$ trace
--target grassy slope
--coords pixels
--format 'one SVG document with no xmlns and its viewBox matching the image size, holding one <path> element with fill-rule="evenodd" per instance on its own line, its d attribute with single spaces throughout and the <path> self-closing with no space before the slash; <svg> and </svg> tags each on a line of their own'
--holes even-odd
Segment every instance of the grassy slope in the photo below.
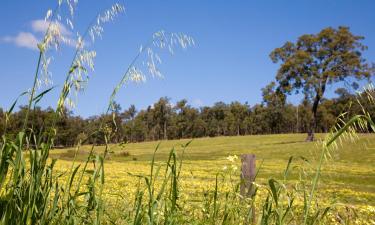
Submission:
<svg viewBox="0 0 375 225">
<path fill-rule="evenodd" d="M 252 136 L 205 138 L 193 140 L 186 152 L 183 171 L 184 182 L 182 186 L 189 190 L 202 191 L 212 184 L 216 173 L 229 163 L 225 158 L 229 155 L 239 155 L 245 153 L 254 153 L 257 158 L 257 166 L 263 162 L 258 181 L 260 184 L 265 183 L 267 178 L 276 177 L 280 178 L 290 156 L 297 158 L 302 157 L 308 159 L 310 163 L 302 163 L 303 160 L 296 160 L 296 165 L 303 165 L 308 171 L 313 165 L 320 151 L 318 142 L 312 143 L 304 142 L 305 134 L 284 134 L 282 135 L 272 135 Z M 375 135 L 364 135 L 355 143 L 346 142 L 337 150 L 331 153 L 331 158 L 324 164 L 324 172 L 320 186 L 321 193 L 332 198 L 339 197 L 341 201 L 364 205 L 375 205 Z M 122 148 L 114 144 L 111 149 L 112 153 L 106 163 L 107 182 L 112 190 L 119 190 L 132 189 L 136 180 L 127 173 L 147 174 L 151 157 L 158 142 L 147 142 L 143 143 L 129 144 Z M 157 156 L 157 160 L 164 161 L 173 146 L 178 151 L 182 150 L 180 145 L 190 140 L 177 140 L 175 141 L 162 141 Z M 60 158 L 61 171 L 69 165 L 72 155 L 72 150 L 54 150 L 51 157 Z M 78 157 L 83 159 L 90 147 L 84 146 Z M 118 153 L 128 151 L 131 156 L 125 157 Z M 97 151 L 102 151 L 104 147 L 97 147 Z M 291 177 L 296 179 L 298 174 L 296 173 Z M 318 135 L 322 139 L 325 135 Z"/>
</svg>

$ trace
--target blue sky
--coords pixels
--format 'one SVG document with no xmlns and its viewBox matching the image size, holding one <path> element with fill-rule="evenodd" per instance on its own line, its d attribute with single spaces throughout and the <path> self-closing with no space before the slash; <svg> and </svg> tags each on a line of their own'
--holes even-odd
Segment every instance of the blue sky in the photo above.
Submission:
<svg viewBox="0 0 375 225">
<path fill-rule="evenodd" d="M 354 34 L 365 36 L 364 43 L 370 47 L 364 56 L 370 61 L 375 62 L 375 1 L 354 0 L 288 1 L 203 1 L 199 0 L 183 1 L 162 0 L 158 1 L 131 0 L 123 2 L 127 11 L 113 23 L 106 25 L 103 39 L 95 43 L 97 54 L 95 73 L 91 75 L 87 90 L 79 95 L 78 106 L 72 111 L 77 115 L 88 116 L 101 113 L 105 111 L 111 91 L 138 50 L 140 45 L 144 44 L 154 32 L 162 29 L 171 32 L 182 32 L 190 35 L 195 39 L 196 45 L 185 51 L 177 51 L 174 56 L 164 56 L 161 68 L 165 79 L 149 79 L 144 84 L 133 84 L 122 89 L 116 99 L 125 109 L 132 103 L 138 108 L 144 108 L 153 103 L 163 96 L 171 97 L 172 102 L 185 98 L 194 106 L 210 105 L 218 101 L 230 102 L 236 100 L 253 105 L 262 101 L 260 89 L 274 79 L 278 67 L 269 60 L 269 53 L 275 48 L 280 46 L 288 40 L 293 41 L 299 36 L 306 33 L 316 33 L 328 26 L 336 27 L 340 25 L 349 26 Z M 43 18 L 47 9 L 54 7 L 57 1 L 37 0 L 2 0 L 0 4 L 0 69 L 1 90 L 0 107 L 8 108 L 17 95 L 31 87 L 38 52 L 14 41 L 21 32 L 39 36 L 31 27 L 32 21 Z M 55 106 L 58 93 L 72 53 L 69 49 L 56 54 L 51 69 L 54 82 L 58 87 L 50 96 L 41 102 L 42 107 Z M 114 2 L 109 0 L 80 0 L 75 18 L 77 24 L 76 28 L 82 31 L 97 11 Z M 289 102 L 298 102 L 299 98 L 291 95 Z M 328 96 L 331 96 L 335 88 L 328 88 Z M 24 104 L 26 100 L 21 100 L 20 104 Z"/>
</svg>

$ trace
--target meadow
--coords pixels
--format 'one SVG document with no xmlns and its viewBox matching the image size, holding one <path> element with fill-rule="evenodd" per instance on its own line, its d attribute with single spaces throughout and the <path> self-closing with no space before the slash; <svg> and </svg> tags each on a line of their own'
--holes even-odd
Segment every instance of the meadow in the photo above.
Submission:
<svg viewBox="0 0 375 225">
<path fill-rule="evenodd" d="M 116 103 L 120 89 L 132 83 L 146 82 L 146 77 L 164 77 L 159 69 L 161 62 L 159 55 L 174 55 L 175 49 L 185 49 L 195 46 L 194 38 L 183 33 L 155 32 L 129 63 L 109 98 L 106 112 L 92 121 L 69 116 L 76 105 L 78 94 L 84 91 L 88 80 L 94 72 L 94 62 L 97 54 L 92 44 L 103 36 L 104 26 L 125 12 L 125 8 L 120 2 L 98 11 L 82 34 L 72 25 L 78 0 L 58 1 L 54 9 L 47 10 L 44 20 L 39 21 L 42 25 L 43 38 L 30 46 L 39 52 L 32 87 L 18 96 L 7 111 L 0 110 L 1 127 L 0 156 L 0 224 L 240 224 L 296 224 L 312 225 L 319 224 L 375 224 L 375 133 L 374 110 L 375 100 L 375 89 L 371 85 L 355 96 L 344 90 L 339 91 L 340 98 L 329 102 L 324 99 L 325 86 L 352 77 L 359 79 L 371 77 L 374 73 L 360 53 L 368 48 L 360 42 L 364 37 L 351 34 L 349 27 L 326 28 L 316 35 L 302 35 L 295 45 L 289 41 L 281 48 L 276 48 L 270 55 L 273 63 L 281 62 L 275 81 L 262 88 L 263 103 L 251 107 L 235 101 L 229 105 L 218 103 L 212 108 L 193 109 L 183 99 L 174 107 L 164 97 L 146 111 L 137 112 L 134 105 L 122 113 L 120 104 Z M 73 47 L 71 64 L 67 69 L 64 84 L 50 87 L 52 83 L 49 64 L 62 45 Z M 241 154 L 255 154 L 257 170 L 254 182 L 245 181 L 241 169 Z M 55 88 L 61 88 L 56 107 L 43 113 L 38 103 Z M 306 109 L 286 104 L 286 96 L 293 89 L 304 89 Z M 333 114 L 320 118 L 319 103 L 333 109 Z M 297 125 L 300 114 L 305 116 L 303 130 L 295 126 L 294 108 L 297 110 Z M 18 99 L 28 95 L 27 105 L 14 112 Z M 243 134 L 264 134 L 293 132 L 297 130 L 308 134 L 288 134 L 233 136 Z M 316 66 L 306 66 L 305 56 L 321 61 Z M 184 131 L 189 127 L 197 127 L 190 135 Z M 208 138 L 167 140 L 195 136 Z M 350 111 L 353 102 L 358 103 L 355 112 Z M 75 146 L 74 148 L 54 149 L 65 146 Z M 141 142 L 149 139 L 166 141 Z M 329 130 L 329 134 L 313 134 Z M 319 117 L 324 127 L 318 126 Z M 169 136 L 170 130 L 175 136 Z M 252 184 L 244 188 L 244 184 Z"/>
<path fill-rule="evenodd" d="M 259 172 L 256 182 L 260 189 L 265 186 L 270 178 L 281 179 L 290 157 L 294 157 L 292 174 L 288 177 L 290 183 L 297 182 L 300 176 L 299 172 L 301 168 L 308 177 L 316 166 L 317 159 L 321 149 L 320 142 L 304 142 L 305 134 L 278 134 L 276 135 L 264 135 L 206 138 L 194 139 L 186 149 L 183 156 L 182 173 L 179 179 L 181 188 L 181 200 L 193 208 L 200 209 L 204 193 L 215 188 L 215 180 L 216 174 L 224 173 L 228 170 L 232 170 L 231 182 L 223 182 L 223 186 L 239 181 L 239 169 L 241 165 L 240 159 L 232 158 L 243 154 L 252 153 L 256 155 L 256 162 Z M 330 152 L 323 165 L 322 173 L 318 188 L 319 201 L 329 204 L 343 204 L 347 207 L 355 209 L 357 214 L 370 224 L 375 207 L 375 158 L 375 134 L 363 134 L 353 142 L 345 141 L 335 150 Z M 112 203 L 120 201 L 134 201 L 134 194 L 142 181 L 139 176 L 148 176 L 150 169 L 150 165 L 156 146 L 160 143 L 160 147 L 155 156 L 155 164 L 161 164 L 167 160 L 170 150 L 174 147 L 180 159 L 182 155 L 182 145 L 191 140 L 170 140 L 170 141 L 136 143 L 131 143 L 123 145 L 111 145 L 104 167 L 106 176 L 104 191 L 107 201 Z M 71 166 L 74 156 L 77 149 L 63 149 L 50 151 L 50 157 L 58 159 L 56 171 L 64 171 Z M 76 159 L 78 164 L 86 159 L 92 146 L 82 146 L 77 152 Z M 97 146 L 94 151 L 99 154 L 104 151 L 104 146 Z M 318 139 L 322 139 L 326 134 L 317 134 Z M 110 215 L 116 215 L 113 210 Z"/>
</svg>

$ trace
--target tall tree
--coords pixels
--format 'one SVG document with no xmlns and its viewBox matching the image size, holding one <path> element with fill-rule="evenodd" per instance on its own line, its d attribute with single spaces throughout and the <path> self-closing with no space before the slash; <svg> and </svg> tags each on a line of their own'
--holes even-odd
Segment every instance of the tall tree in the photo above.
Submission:
<svg viewBox="0 0 375 225">
<path fill-rule="evenodd" d="M 244 105 L 238 102 L 232 102 L 230 105 L 230 111 L 233 116 L 234 120 L 234 124 L 236 132 L 236 134 L 238 137 L 241 133 L 241 125 L 243 125 L 243 123 L 247 115 L 249 110 L 249 107 L 246 102 Z"/>
<path fill-rule="evenodd" d="M 189 106 L 187 105 L 187 101 L 188 100 L 184 99 L 177 102 L 175 108 L 178 114 L 176 117 L 176 121 L 177 135 L 180 139 L 181 138 L 185 137 L 188 127 L 188 123 L 193 121 L 188 121 L 187 112 Z"/>
<path fill-rule="evenodd" d="M 295 43 L 287 42 L 281 47 L 273 50 L 270 55 L 271 58 L 274 63 L 282 62 L 276 76 L 279 86 L 279 90 L 290 95 L 293 91 L 297 92 L 302 91 L 308 99 L 311 99 L 313 104 L 311 109 L 313 117 L 308 136 L 306 140 L 314 140 L 314 134 L 317 123 L 317 114 L 318 106 L 325 93 L 327 85 L 343 81 L 348 82 L 354 81 L 352 78 L 358 79 L 368 78 L 373 74 L 373 70 L 362 56 L 362 52 L 368 48 L 360 42 L 365 38 L 351 33 L 348 27 L 339 27 L 336 29 L 330 27 L 324 29 L 317 34 L 308 34 L 300 36 Z"/>
<path fill-rule="evenodd" d="M 133 140 L 133 132 L 135 124 L 135 119 L 134 121 L 136 114 L 137 116 L 137 111 L 135 105 L 132 104 L 128 109 L 123 112 L 121 116 L 125 127 L 128 128 L 129 133 L 128 135 L 128 139 L 131 143 Z"/>
<path fill-rule="evenodd" d="M 154 104 L 154 119 L 158 128 L 159 140 L 162 136 L 164 139 L 168 139 L 168 135 L 167 131 L 168 127 L 168 121 L 169 121 L 172 110 L 172 108 L 169 101 L 169 98 L 165 97 L 161 98 L 160 98 L 158 102 Z"/>
<path fill-rule="evenodd" d="M 120 104 L 115 101 L 113 101 L 111 106 L 111 110 L 113 114 L 114 113 L 118 115 L 120 112 L 122 108 Z"/>
<path fill-rule="evenodd" d="M 280 90 L 276 88 L 276 82 L 272 82 L 265 87 L 260 90 L 262 90 L 263 102 L 267 107 L 265 117 L 270 127 L 272 133 L 280 133 L 284 124 L 283 123 L 284 119 L 285 115 L 285 96 Z"/>
</svg>

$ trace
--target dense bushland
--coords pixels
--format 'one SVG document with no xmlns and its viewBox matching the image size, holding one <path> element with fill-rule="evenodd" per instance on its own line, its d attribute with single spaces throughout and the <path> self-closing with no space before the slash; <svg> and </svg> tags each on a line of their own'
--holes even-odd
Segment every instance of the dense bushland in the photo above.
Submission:
<svg viewBox="0 0 375 225">
<path fill-rule="evenodd" d="M 112 127 L 117 132 L 109 141 L 113 143 L 128 142 L 136 142 L 153 140 L 224 136 L 262 134 L 291 133 L 304 133 L 308 132 L 312 117 L 310 102 L 306 100 L 298 105 L 287 104 L 278 100 L 273 89 L 263 89 L 264 102 L 252 106 L 235 102 L 228 104 L 219 102 L 210 107 L 203 107 L 197 108 L 190 106 L 186 100 L 182 100 L 172 105 L 170 99 L 165 97 L 146 109 L 138 111 L 133 105 L 127 109 L 122 110 L 120 104 L 115 103 L 113 113 L 115 114 L 116 128 L 111 114 L 94 116 L 85 119 L 79 116 L 75 116 L 68 110 L 64 110 L 63 115 L 55 124 L 58 131 L 55 138 L 55 146 L 73 146 L 78 140 L 88 138 L 87 143 L 105 144 L 100 132 L 95 135 L 88 137 L 103 122 Z M 343 112 L 347 112 L 352 115 L 363 112 L 358 104 L 350 104 L 357 101 L 355 95 L 350 93 L 345 88 L 341 88 L 336 91 L 338 97 L 330 99 L 323 99 L 318 111 L 317 132 L 327 132 L 335 123 L 338 116 Z M 38 133 L 47 132 L 52 123 L 54 112 L 52 108 L 43 109 L 36 107 L 30 114 L 29 127 L 33 126 L 34 131 Z M 21 107 L 19 111 L 13 114 L 7 130 L 7 135 L 15 136 L 22 126 L 27 107 Z M 0 134 L 4 133 L 5 114 L 0 108 Z M 363 101 L 362 105 L 370 112 L 375 112 L 372 105 Z M 372 119 L 375 116 L 371 114 Z"/>
</svg>

